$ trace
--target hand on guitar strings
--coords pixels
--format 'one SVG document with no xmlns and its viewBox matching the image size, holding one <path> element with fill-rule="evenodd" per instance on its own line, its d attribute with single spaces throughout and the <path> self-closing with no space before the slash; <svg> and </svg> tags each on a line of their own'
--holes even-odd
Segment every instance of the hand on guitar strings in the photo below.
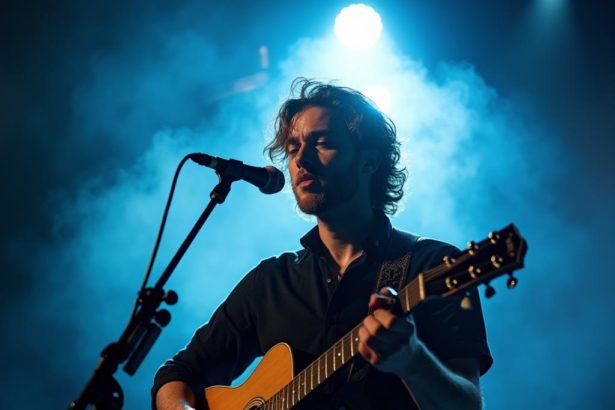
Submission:
<svg viewBox="0 0 615 410">
<path fill-rule="evenodd" d="M 393 290 L 386 287 L 370 297 L 369 306 L 373 313 L 365 318 L 362 326 L 359 330 L 359 343 L 358 350 L 364 359 L 381 371 L 400 374 L 407 370 L 412 364 L 412 359 L 421 348 L 422 344 L 416 334 L 415 325 L 411 315 L 405 317 L 401 312 L 401 308 Z"/>
</svg>

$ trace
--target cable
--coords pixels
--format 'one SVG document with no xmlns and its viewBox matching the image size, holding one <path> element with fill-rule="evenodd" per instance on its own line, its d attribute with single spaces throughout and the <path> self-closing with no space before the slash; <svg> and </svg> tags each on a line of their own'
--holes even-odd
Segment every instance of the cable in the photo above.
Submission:
<svg viewBox="0 0 615 410">
<path fill-rule="evenodd" d="M 172 183 L 167 201 L 161 222 L 157 237 L 144 277 L 142 284 L 139 291 L 139 294 L 145 289 L 150 276 L 155 261 L 162 237 L 170 207 L 180 172 L 186 161 L 190 159 L 190 155 L 186 155 L 180 162 L 176 170 Z M 130 320 L 133 319 L 137 311 L 139 303 L 138 304 L 139 297 L 135 302 L 133 309 L 130 316 Z"/>
</svg>

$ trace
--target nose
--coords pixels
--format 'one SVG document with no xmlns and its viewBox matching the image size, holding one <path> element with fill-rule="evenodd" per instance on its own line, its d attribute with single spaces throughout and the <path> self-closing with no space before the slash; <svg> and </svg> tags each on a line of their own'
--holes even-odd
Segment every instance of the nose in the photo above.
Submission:
<svg viewBox="0 0 615 410">
<path fill-rule="evenodd" d="M 307 144 L 303 144 L 299 149 L 294 159 L 296 166 L 300 168 L 309 168 L 313 163 L 311 158 L 311 154 L 309 149 L 307 149 Z"/>
</svg>

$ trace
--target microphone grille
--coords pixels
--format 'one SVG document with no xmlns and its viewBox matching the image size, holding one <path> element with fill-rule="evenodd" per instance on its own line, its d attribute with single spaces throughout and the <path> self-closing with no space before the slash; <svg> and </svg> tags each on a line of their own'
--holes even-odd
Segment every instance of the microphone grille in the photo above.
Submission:
<svg viewBox="0 0 615 410">
<path fill-rule="evenodd" d="M 265 167 L 266 172 L 267 170 L 268 178 L 267 182 L 260 190 L 261 192 L 267 194 L 273 194 L 281 191 L 285 184 L 285 180 L 283 172 L 275 167 L 269 165 Z"/>
</svg>

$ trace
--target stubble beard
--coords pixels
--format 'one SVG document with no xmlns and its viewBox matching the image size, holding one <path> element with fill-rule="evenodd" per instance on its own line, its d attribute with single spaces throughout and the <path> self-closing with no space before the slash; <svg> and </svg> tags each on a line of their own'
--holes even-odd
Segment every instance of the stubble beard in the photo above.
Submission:
<svg viewBox="0 0 615 410">
<path fill-rule="evenodd" d="M 308 190 L 300 192 L 303 189 L 293 184 L 293 191 L 299 210 L 305 214 L 317 216 L 325 212 L 327 212 L 352 199 L 355 195 L 358 189 L 358 176 L 356 172 L 351 172 L 347 181 L 343 183 L 332 185 L 328 184 L 319 179 L 318 183 L 320 188 L 319 192 L 309 192 Z"/>
</svg>

